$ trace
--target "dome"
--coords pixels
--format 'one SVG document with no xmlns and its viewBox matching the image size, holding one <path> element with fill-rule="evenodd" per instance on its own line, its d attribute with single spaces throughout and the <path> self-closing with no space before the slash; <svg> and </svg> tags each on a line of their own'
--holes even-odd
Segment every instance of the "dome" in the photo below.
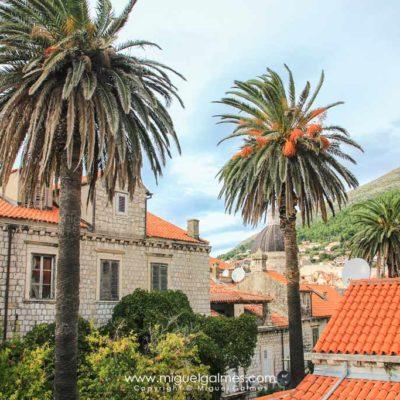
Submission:
<svg viewBox="0 0 400 400">
<path fill-rule="evenodd" d="M 252 246 L 251 252 L 255 253 L 260 250 L 263 252 L 280 252 L 284 251 L 284 239 L 283 234 L 280 227 L 279 220 L 269 215 L 269 221 L 267 225 L 256 237 Z"/>
</svg>

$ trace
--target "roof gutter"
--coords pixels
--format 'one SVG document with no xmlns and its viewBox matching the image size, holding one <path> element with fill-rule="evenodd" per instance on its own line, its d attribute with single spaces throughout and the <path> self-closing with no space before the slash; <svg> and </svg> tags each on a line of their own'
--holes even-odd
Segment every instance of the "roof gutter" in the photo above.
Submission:
<svg viewBox="0 0 400 400">
<path fill-rule="evenodd" d="M 10 280 L 11 264 L 11 256 L 12 244 L 13 234 L 17 226 L 12 224 L 7 225 L 8 237 L 8 245 L 6 265 L 6 275 L 5 290 L 4 309 L 3 332 L 3 343 L 5 343 L 7 338 L 8 320 L 8 315 L 9 293 Z"/>
<path fill-rule="evenodd" d="M 349 373 L 348 361 L 345 364 L 345 369 L 343 374 L 339 379 L 332 387 L 324 396 L 321 400 L 326 400 L 330 399 L 333 394 L 340 385 L 348 375 Z"/>
</svg>

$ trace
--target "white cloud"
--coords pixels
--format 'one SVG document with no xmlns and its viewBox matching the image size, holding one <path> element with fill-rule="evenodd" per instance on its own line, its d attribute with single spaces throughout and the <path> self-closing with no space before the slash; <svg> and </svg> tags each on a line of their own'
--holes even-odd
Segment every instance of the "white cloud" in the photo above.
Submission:
<svg viewBox="0 0 400 400">
<path fill-rule="evenodd" d="M 217 198 L 219 190 L 219 183 L 214 178 L 218 172 L 219 169 L 214 155 L 205 153 L 193 153 L 177 157 L 172 160 L 169 170 L 170 177 L 177 187 L 181 188 L 181 195 L 191 196 L 204 196 Z"/>
</svg>

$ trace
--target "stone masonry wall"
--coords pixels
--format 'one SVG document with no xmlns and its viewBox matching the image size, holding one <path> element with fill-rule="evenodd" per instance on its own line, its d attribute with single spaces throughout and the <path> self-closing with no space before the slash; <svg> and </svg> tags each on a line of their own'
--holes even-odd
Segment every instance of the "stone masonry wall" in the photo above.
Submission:
<svg viewBox="0 0 400 400">
<path fill-rule="evenodd" d="M 85 318 L 91 320 L 97 325 L 105 324 L 110 317 L 116 302 L 99 301 L 99 267 L 101 259 L 120 260 L 120 297 L 129 294 L 136 288 L 150 289 L 150 262 L 159 262 L 168 264 L 168 289 L 180 289 L 186 293 L 195 312 L 210 314 L 209 290 L 208 247 L 162 240 L 151 239 L 139 241 L 106 237 L 96 233 L 82 233 L 81 254 L 80 314 Z M 28 230 L 20 230 L 14 234 L 12 246 L 8 320 L 8 332 L 10 337 L 14 329 L 23 334 L 39 323 L 53 321 L 55 316 L 55 300 L 29 300 L 30 264 L 32 252 L 58 255 L 57 227 L 51 224 L 42 226 L 30 226 Z M 0 320 L 4 318 L 4 306 L 7 250 L 8 242 L 5 220 L 0 226 Z"/>
<path fill-rule="evenodd" d="M 266 370 L 271 374 L 276 376 L 281 370 L 290 368 L 289 361 L 290 357 L 289 353 L 290 349 L 289 344 L 289 334 L 288 329 L 273 329 L 262 327 L 260 327 L 258 335 L 257 342 L 253 358 L 250 366 L 247 371 L 247 376 L 256 375 L 254 376 L 263 375 Z M 313 319 L 309 320 L 303 320 L 303 343 L 305 352 L 311 352 L 313 347 L 313 340 L 312 329 L 318 327 L 319 329 L 319 334 L 320 336 L 327 324 L 327 319 Z M 267 360 L 263 360 L 265 349 L 268 353 Z M 268 366 L 262 365 L 268 362 Z"/>
<path fill-rule="evenodd" d="M 127 208 L 127 215 L 119 215 L 116 211 L 116 202 L 118 197 L 115 196 L 111 205 L 106 192 L 101 181 L 96 185 L 95 208 L 95 232 L 104 233 L 108 235 L 116 235 L 128 237 L 135 237 L 144 238 L 146 231 L 145 223 L 146 221 L 146 190 L 142 187 L 137 188 L 132 200 L 128 196 L 126 204 Z M 128 194 L 123 190 L 117 190 L 116 194 L 121 193 Z M 88 206 L 93 208 L 93 204 Z"/>
</svg>

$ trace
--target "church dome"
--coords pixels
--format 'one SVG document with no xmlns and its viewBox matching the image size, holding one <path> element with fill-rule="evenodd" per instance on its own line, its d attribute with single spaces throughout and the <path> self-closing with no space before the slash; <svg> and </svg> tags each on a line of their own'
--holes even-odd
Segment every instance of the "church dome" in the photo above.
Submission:
<svg viewBox="0 0 400 400">
<path fill-rule="evenodd" d="M 279 220 L 269 215 L 268 218 L 269 221 L 267 225 L 256 237 L 252 246 L 251 252 L 255 253 L 260 250 L 263 252 L 280 252 L 284 251 L 284 239 L 283 234 L 280 227 Z"/>
</svg>

